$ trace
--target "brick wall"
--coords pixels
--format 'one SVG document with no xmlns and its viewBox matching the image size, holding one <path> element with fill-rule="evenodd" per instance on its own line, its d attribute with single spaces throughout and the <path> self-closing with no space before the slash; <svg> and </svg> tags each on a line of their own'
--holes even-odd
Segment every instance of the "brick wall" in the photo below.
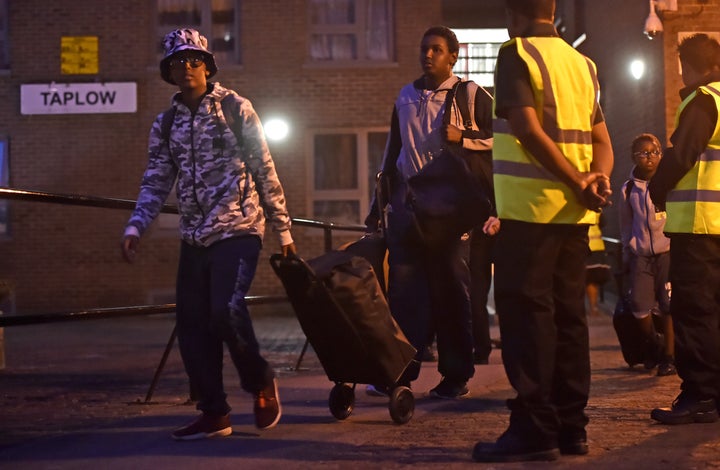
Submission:
<svg viewBox="0 0 720 470">
<path fill-rule="evenodd" d="M 676 111 L 680 103 L 679 90 L 684 87 L 679 69 L 679 62 L 677 54 L 678 34 L 691 32 L 720 33 L 720 0 L 679 0 L 677 12 L 662 12 L 662 19 L 665 31 L 663 35 L 664 59 L 666 64 L 665 75 L 666 90 L 665 94 L 666 124 L 669 138 L 674 128 L 674 120 Z"/>
<path fill-rule="evenodd" d="M 116 0 L 110 3 L 93 0 L 28 0 L 10 3 L 11 73 L 0 80 L 0 132 L 10 136 L 11 186 L 25 189 L 135 199 L 146 160 L 146 146 L 149 127 L 155 116 L 167 107 L 174 88 L 162 82 L 157 69 L 153 10 L 145 0 Z M 280 113 L 293 124 L 289 141 L 270 145 L 293 217 L 307 217 L 305 196 L 307 176 L 306 150 L 309 129 L 360 126 L 387 126 L 394 99 L 400 87 L 420 74 L 417 53 L 421 33 L 441 18 L 440 0 L 397 0 L 395 12 L 395 63 L 384 67 L 350 68 L 306 66 L 306 0 L 286 0 L 279 2 L 248 0 L 242 2 L 242 67 L 220 63 L 220 71 L 215 79 L 250 99 L 261 117 Z M 176 233 L 155 227 L 143 238 L 138 259 L 132 267 L 120 261 L 119 242 L 129 211 L 12 201 L 11 206 L 11 239 L 0 241 L 0 278 L 12 279 L 16 287 L 16 305 L 18 313 L 144 304 L 152 293 L 173 291 L 178 247 Z M 57 82 L 128 81 L 138 84 L 138 112 L 133 114 L 20 115 L 20 84 Z M 96 76 L 65 76 L 60 74 L 60 38 L 64 36 L 99 36 L 100 73 Z M 265 259 L 278 248 L 275 238 L 268 232 L 262 260 L 251 294 L 279 293 L 280 286 Z M 302 255 L 310 258 L 322 251 L 322 237 L 308 229 L 297 228 L 293 232 Z M 356 237 L 346 234 L 341 240 Z"/>
</svg>

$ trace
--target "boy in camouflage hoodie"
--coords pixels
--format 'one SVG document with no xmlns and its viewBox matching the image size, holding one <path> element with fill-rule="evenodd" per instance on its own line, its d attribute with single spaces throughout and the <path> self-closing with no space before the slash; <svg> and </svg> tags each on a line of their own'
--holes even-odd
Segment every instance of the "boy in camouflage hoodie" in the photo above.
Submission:
<svg viewBox="0 0 720 470">
<path fill-rule="evenodd" d="M 180 351 L 188 377 L 200 396 L 197 408 L 203 412 L 196 420 L 174 431 L 172 437 L 178 441 L 230 435 L 232 431 L 222 379 L 223 343 L 227 346 L 244 390 L 254 395 L 256 426 L 262 430 L 275 426 L 282 415 L 273 369 L 261 356 L 244 297 L 254 277 L 264 234 L 266 215 L 279 240 L 284 256 L 295 252 L 283 190 L 266 143 L 260 121 L 250 102 L 233 91 L 207 81 L 218 71 L 214 57 L 207 48 L 207 40 L 192 28 L 171 31 L 163 40 L 164 57 L 160 63 L 161 77 L 179 88 L 172 101 L 172 124 L 168 135 L 164 135 L 163 114 L 158 115 L 151 129 L 149 141 L 149 160 L 141 185 L 136 207 L 126 226 L 121 248 L 124 259 L 131 263 L 134 259 L 140 237 L 159 213 L 174 185 L 179 206 L 181 246 L 177 283 L 177 328 Z M 241 143 L 228 122 L 241 131 Z M 234 116 L 225 117 L 225 109 L 232 109 Z"/>
</svg>

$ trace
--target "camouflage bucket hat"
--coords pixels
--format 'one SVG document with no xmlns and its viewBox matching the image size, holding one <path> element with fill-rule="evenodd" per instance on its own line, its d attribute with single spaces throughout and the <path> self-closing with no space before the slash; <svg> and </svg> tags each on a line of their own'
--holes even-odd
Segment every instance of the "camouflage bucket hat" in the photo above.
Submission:
<svg viewBox="0 0 720 470">
<path fill-rule="evenodd" d="M 191 50 L 202 52 L 205 57 L 205 61 L 206 67 L 209 73 L 208 78 L 210 78 L 216 74 L 217 68 L 213 54 L 208 49 L 208 44 L 207 39 L 196 30 L 192 29 L 177 29 L 167 34 L 162 41 L 164 56 L 160 63 L 161 78 L 171 84 L 175 84 L 170 76 L 169 63 L 172 56 L 182 51 Z"/>
</svg>

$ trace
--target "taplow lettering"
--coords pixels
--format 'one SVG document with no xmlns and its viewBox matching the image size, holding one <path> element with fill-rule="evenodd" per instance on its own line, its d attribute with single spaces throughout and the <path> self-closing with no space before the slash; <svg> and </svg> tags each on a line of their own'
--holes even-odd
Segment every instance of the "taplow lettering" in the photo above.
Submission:
<svg viewBox="0 0 720 470">
<path fill-rule="evenodd" d="M 74 105 L 83 106 L 88 105 L 92 106 L 97 105 L 113 105 L 116 97 L 116 91 L 94 91 L 90 90 L 83 94 L 77 91 L 53 92 L 41 92 L 44 106 L 61 106 Z"/>
</svg>

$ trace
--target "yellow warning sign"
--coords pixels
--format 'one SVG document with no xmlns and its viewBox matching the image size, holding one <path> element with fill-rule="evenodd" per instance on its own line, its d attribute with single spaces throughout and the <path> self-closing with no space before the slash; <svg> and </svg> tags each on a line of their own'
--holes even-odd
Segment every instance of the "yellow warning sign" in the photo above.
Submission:
<svg viewBox="0 0 720 470">
<path fill-rule="evenodd" d="M 97 74 L 99 70 L 98 45 L 98 36 L 70 36 L 68 37 L 61 37 L 61 74 L 67 74 L 71 75 L 82 74 Z"/>
</svg>

